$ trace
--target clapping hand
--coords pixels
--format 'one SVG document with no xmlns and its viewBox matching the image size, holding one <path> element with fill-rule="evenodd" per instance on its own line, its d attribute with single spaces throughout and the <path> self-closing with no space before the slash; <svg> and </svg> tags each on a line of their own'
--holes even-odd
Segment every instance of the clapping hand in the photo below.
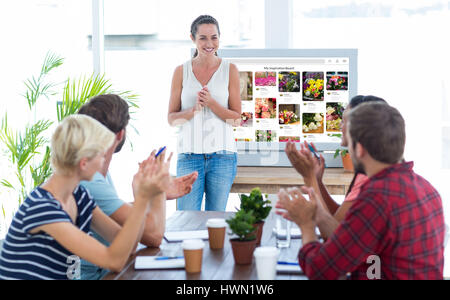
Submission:
<svg viewBox="0 0 450 300">
<path fill-rule="evenodd" d="M 309 149 L 306 141 L 300 145 L 300 150 L 297 150 L 295 144 L 290 142 L 287 143 L 285 151 L 292 165 L 304 178 L 307 183 L 311 182 L 315 178 L 321 182 L 323 175 L 324 171 L 325 161 L 322 155 L 320 155 L 320 160 L 318 160 L 314 157 Z M 312 147 L 317 151 L 313 143 L 311 143 Z"/>
<path fill-rule="evenodd" d="M 283 188 L 278 194 L 278 200 L 275 208 L 287 210 L 286 212 L 276 211 L 276 213 L 291 221 L 295 222 L 299 227 L 302 233 L 302 241 L 304 245 L 317 240 L 317 237 L 315 233 L 316 222 L 315 220 L 318 208 L 320 207 L 320 202 L 313 188 L 302 186 L 300 190 L 297 188 L 290 188 L 287 193 Z M 301 192 L 309 195 L 309 200 L 305 199 Z"/>
<path fill-rule="evenodd" d="M 309 187 L 304 186 L 300 189 L 296 188 L 291 188 L 287 191 L 282 188 L 278 194 L 278 200 L 276 204 L 276 208 L 286 210 L 284 211 L 276 211 L 276 213 L 291 221 L 295 222 L 300 228 L 307 225 L 315 224 L 315 218 L 318 206 L 317 202 L 317 197 L 313 189 Z M 309 195 L 309 201 L 303 196 L 302 192 Z"/>
<path fill-rule="evenodd" d="M 171 181 L 169 189 L 167 192 L 167 199 L 169 200 L 178 198 L 190 193 L 192 189 L 192 186 L 198 177 L 198 172 L 193 172 L 193 173 L 177 178 L 171 179 Z"/>
<path fill-rule="evenodd" d="M 139 169 L 134 177 L 132 186 L 135 199 L 144 199 L 149 200 L 162 193 L 166 193 L 170 185 L 170 178 L 169 171 L 170 163 L 173 153 L 170 154 L 169 158 L 165 162 L 165 149 L 156 159 L 155 156 L 156 151 L 153 151 L 149 157 L 141 163 L 139 165 Z"/>
</svg>

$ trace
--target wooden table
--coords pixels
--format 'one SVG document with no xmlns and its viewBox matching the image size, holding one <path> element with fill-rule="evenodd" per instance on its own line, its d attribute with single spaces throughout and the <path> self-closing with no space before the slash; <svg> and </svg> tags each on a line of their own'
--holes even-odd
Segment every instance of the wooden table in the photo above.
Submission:
<svg viewBox="0 0 450 300">
<path fill-rule="evenodd" d="M 164 240 L 160 248 L 144 248 L 131 257 L 125 268 L 119 273 L 109 273 L 103 279 L 116 280 L 257 280 L 255 260 L 251 265 L 235 265 L 228 233 L 226 234 L 224 249 L 220 250 L 210 250 L 208 241 L 205 242 L 205 248 L 203 254 L 202 272 L 197 274 L 187 274 L 184 269 L 168 270 L 134 270 L 134 264 L 136 256 L 149 256 L 153 255 L 170 256 L 179 256 L 184 254 L 181 248 L 181 242 L 177 243 L 169 243 Z M 210 218 L 228 218 L 234 214 L 233 212 L 177 211 L 167 220 L 166 229 L 168 231 L 199 230 L 206 229 L 206 221 Z M 266 220 L 263 231 L 261 246 L 275 246 L 276 240 L 272 232 L 276 216 L 272 211 Z M 281 250 L 279 259 L 286 261 L 297 261 L 297 255 L 301 245 L 301 239 L 295 239 L 291 241 L 291 247 Z M 305 276 L 292 274 L 277 274 L 277 279 L 281 280 L 290 279 L 307 279 Z"/>
<path fill-rule="evenodd" d="M 280 188 L 284 188 L 304 185 L 303 177 L 292 167 L 238 167 L 237 174 L 231 189 L 231 193 L 249 193 L 253 187 L 260 187 L 263 193 L 272 194 L 277 194 Z M 353 173 L 345 170 L 342 168 L 326 168 L 323 178 L 323 181 L 330 194 L 337 195 L 345 195 L 353 178 Z"/>
</svg>

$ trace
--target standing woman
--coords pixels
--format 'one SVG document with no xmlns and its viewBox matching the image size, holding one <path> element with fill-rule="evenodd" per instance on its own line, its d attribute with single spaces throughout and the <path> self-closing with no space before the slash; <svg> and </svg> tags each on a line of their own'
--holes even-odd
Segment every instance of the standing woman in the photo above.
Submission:
<svg viewBox="0 0 450 300">
<path fill-rule="evenodd" d="M 219 24 L 213 17 L 206 15 L 201 15 L 191 24 L 191 38 L 197 47 L 193 58 L 176 68 L 173 76 L 168 115 L 168 121 L 171 126 L 181 126 L 178 141 L 177 178 L 197 171 L 199 176 L 192 188 L 191 193 L 178 199 L 177 204 L 177 210 L 201 210 L 203 195 L 205 193 L 205 209 L 215 211 L 225 211 L 230 190 L 236 174 L 237 166 L 237 152 L 233 134 L 233 126 L 239 126 L 241 107 L 239 72 L 235 65 L 217 56 L 220 36 Z"/>
</svg>

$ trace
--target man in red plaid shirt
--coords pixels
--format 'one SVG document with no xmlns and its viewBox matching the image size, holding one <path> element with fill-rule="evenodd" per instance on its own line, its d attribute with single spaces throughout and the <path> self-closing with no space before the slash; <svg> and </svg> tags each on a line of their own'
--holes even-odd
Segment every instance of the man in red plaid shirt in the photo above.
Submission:
<svg viewBox="0 0 450 300">
<path fill-rule="evenodd" d="M 312 187 L 302 187 L 302 192 L 309 195 L 309 201 L 304 198 L 298 189 L 280 190 L 277 207 L 287 211 L 278 213 L 298 224 L 302 232 L 303 245 L 299 253 L 299 263 L 309 279 L 339 279 L 350 273 L 352 279 L 443 279 L 445 225 L 441 198 L 431 184 L 414 172 L 412 162 L 402 162 L 405 142 L 405 126 L 403 118 L 395 108 L 383 103 L 365 103 L 355 108 L 350 112 L 347 133 L 349 140 L 349 150 L 355 169 L 365 172 L 370 179 L 361 189 L 359 196 L 348 212 L 344 221 L 339 224 L 331 215 L 324 206 L 317 190 L 318 184 L 313 182 Z M 319 243 L 315 231 L 317 225 L 321 230 L 327 230 L 330 238 L 323 244 Z M 307 157 L 313 168 L 316 162 L 307 149 L 302 148 L 298 154 Z"/>
</svg>

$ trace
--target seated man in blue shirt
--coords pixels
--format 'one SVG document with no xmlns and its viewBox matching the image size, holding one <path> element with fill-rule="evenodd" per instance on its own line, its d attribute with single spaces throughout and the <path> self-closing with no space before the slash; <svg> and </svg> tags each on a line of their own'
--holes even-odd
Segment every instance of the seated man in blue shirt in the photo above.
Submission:
<svg viewBox="0 0 450 300">
<path fill-rule="evenodd" d="M 116 139 L 113 145 L 107 152 L 104 165 L 100 172 L 95 173 L 92 181 L 82 181 L 81 185 L 86 188 L 102 211 L 122 226 L 132 210 L 132 205 L 123 201 L 118 196 L 108 170 L 113 154 L 120 151 L 125 141 L 126 133 L 126 127 L 130 118 L 129 113 L 129 106 L 119 95 L 102 95 L 94 97 L 81 108 L 78 113 L 88 115 L 97 120 L 112 131 L 116 135 Z M 195 172 L 194 173 L 178 178 L 172 180 L 170 190 L 167 194 L 157 201 L 153 201 L 147 216 L 143 235 L 140 242 L 149 247 L 159 247 L 163 237 L 165 228 L 166 212 L 166 199 L 176 199 L 190 192 L 193 184 L 199 175 Z M 101 279 L 108 271 L 91 264 L 83 260 L 82 263 L 81 275 L 82 279 Z M 98 240 L 107 245 L 109 244 L 97 234 L 93 231 L 93 236 Z"/>
</svg>

